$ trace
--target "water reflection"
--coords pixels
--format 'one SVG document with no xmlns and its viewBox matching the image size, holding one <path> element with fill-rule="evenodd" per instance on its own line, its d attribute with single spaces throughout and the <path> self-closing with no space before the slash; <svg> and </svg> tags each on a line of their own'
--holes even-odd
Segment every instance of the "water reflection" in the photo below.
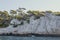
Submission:
<svg viewBox="0 0 60 40">
<path fill-rule="evenodd" d="M 60 37 L 25 37 L 13 36 L 0 36 L 0 40 L 60 40 Z"/>
</svg>

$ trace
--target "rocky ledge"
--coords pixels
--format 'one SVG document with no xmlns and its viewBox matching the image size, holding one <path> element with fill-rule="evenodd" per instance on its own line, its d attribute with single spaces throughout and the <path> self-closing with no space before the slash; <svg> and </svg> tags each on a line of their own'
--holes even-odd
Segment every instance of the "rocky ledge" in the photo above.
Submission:
<svg viewBox="0 0 60 40">
<path fill-rule="evenodd" d="M 2 33 L 4 34 L 0 34 L 0 36 L 15 36 L 26 37 L 60 37 L 60 34 L 36 34 L 32 33 L 24 34 L 16 34 L 8 33 L 10 34 L 6 33 Z"/>
</svg>

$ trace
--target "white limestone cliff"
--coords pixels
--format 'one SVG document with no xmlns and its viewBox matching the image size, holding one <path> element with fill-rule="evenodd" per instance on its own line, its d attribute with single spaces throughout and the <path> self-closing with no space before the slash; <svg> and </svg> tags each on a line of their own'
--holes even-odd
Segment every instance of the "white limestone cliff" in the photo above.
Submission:
<svg viewBox="0 0 60 40">
<path fill-rule="evenodd" d="M 22 25 L 18 25 L 19 24 L 22 22 L 16 19 L 13 19 L 11 22 L 11 24 L 15 24 L 14 23 L 19 26 L 15 27 L 14 29 L 13 25 L 10 25 L 6 28 L 0 28 L 0 33 L 11 33 L 9 32 L 16 34 L 14 33 L 23 34 L 31 33 L 44 34 L 60 34 L 60 16 L 56 16 L 51 13 L 49 14 L 50 13 L 46 13 L 46 15 L 41 17 L 38 19 L 34 20 L 34 16 L 31 16 L 30 21 L 30 23 L 25 22 L 27 21 L 22 21 L 25 23 Z"/>
</svg>

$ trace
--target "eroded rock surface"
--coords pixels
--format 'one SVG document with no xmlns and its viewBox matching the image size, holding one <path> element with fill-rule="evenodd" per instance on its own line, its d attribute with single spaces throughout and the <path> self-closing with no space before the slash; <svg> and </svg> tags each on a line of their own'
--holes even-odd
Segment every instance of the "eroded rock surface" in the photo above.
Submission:
<svg viewBox="0 0 60 40">
<path fill-rule="evenodd" d="M 18 25 L 19 24 L 22 22 L 16 19 L 13 19 L 11 22 L 11 24 L 14 24 L 12 25 L 10 25 L 6 28 L 0 28 L 0 34 L 3 33 L 10 33 L 10 32 L 14 34 L 18 33 L 19 34 L 24 34 L 31 33 L 44 34 L 60 34 L 60 16 L 51 15 L 53 14 L 51 13 L 52 14 L 46 13 L 46 15 L 42 17 L 38 18 L 40 19 L 34 20 L 34 16 L 33 15 L 30 19 L 30 23 L 25 22 L 27 21 L 22 21 L 25 23 L 22 25 Z M 13 27 L 15 22 L 15 24 L 19 26 L 16 27 L 15 28 Z"/>
</svg>

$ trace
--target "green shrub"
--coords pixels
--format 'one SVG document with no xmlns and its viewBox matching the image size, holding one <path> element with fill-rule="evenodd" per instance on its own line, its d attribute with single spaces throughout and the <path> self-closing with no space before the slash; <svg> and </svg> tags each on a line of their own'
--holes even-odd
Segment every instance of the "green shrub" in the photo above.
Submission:
<svg viewBox="0 0 60 40">
<path fill-rule="evenodd" d="M 12 27 L 17 27 L 19 25 L 15 25 Z"/>
<path fill-rule="evenodd" d="M 8 27 L 8 24 L 0 24 L 0 28 L 3 28 Z"/>
<path fill-rule="evenodd" d="M 41 17 L 37 16 L 33 19 L 35 20 L 40 18 Z"/>
<path fill-rule="evenodd" d="M 55 14 L 56 16 L 60 16 L 60 14 Z"/>
<path fill-rule="evenodd" d="M 27 20 L 27 23 L 30 23 L 30 20 Z"/>
<path fill-rule="evenodd" d="M 23 25 L 24 24 L 23 20 L 20 25 Z"/>
</svg>

